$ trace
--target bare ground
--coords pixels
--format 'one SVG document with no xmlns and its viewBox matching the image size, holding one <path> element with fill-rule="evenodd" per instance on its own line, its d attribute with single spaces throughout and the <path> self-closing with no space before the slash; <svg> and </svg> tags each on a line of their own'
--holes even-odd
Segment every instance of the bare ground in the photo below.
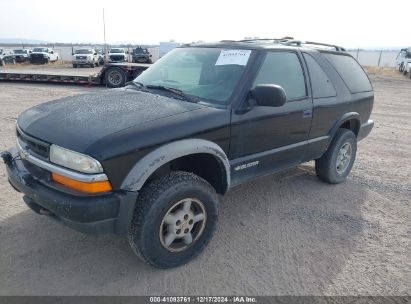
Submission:
<svg viewBox="0 0 411 304">
<path fill-rule="evenodd" d="M 312 162 L 280 173 L 262 178 L 232 190 L 222 201 L 219 228 L 209 246 L 199 258 L 182 267 L 169 270 L 156 270 L 142 263 L 133 254 L 124 238 L 117 236 L 92 236 L 79 233 L 32 212 L 23 203 L 21 194 L 13 191 L 6 180 L 4 166 L 0 166 L 0 295 L 151 295 L 155 294 L 194 295 L 242 294 L 255 295 L 411 295 L 411 218 L 410 213 L 411 191 L 411 110 L 411 81 L 405 78 L 374 75 L 373 79 L 376 97 L 372 117 L 377 123 L 370 136 L 359 144 L 357 159 L 348 181 L 339 185 L 330 185 L 320 182 L 315 175 Z M 15 118 L 26 108 L 51 99 L 85 92 L 90 89 L 76 86 L 0 83 L 0 151 L 14 144 Z"/>
</svg>

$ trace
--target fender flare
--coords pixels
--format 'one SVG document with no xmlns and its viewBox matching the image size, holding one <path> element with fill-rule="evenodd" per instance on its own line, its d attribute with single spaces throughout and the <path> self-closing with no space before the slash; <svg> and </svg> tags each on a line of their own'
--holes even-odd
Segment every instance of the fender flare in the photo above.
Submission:
<svg viewBox="0 0 411 304">
<path fill-rule="evenodd" d="M 139 191 L 150 176 L 159 168 L 163 165 L 177 158 L 189 155 L 202 153 L 214 155 L 225 168 L 227 189 L 228 190 L 230 186 L 230 165 L 227 156 L 220 146 L 211 141 L 200 139 L 185 139 L 166 144 L 158 148 L 146 155 L 135 164 L 131 169 L 122 183 L 121 189 L 129 191 Z"/>
<path fill-rule="evenodd" d="M 359 113 L 355 112 L 348 112 L 350 113 L 346 113 L 338 120 L 334 124 L 329 133 L 330 139 L 331 140 L 332 140 L 335 134 L 340 127 L 342 125 L 347 121 L 354 119 L 355 120 L 358 122 L 358 127 L 357 134 L 361 126 L 361 118 Z"/>
</svg>

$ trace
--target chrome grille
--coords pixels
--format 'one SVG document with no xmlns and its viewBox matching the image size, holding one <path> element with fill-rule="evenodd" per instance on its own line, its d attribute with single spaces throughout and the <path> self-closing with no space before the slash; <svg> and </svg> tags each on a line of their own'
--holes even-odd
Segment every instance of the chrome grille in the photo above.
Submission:
<svg viewBox="0 0 411 304">
<path fill-rule="evenodd" d="M 26 146 L 29 151 L 38 156 L 42 158 L 47 159 L 49 158 L 49 152 L 50 146 L 49 144 L 37 139 L 30 136 L 25 133 L 18 127 L 17 128 L 17 136 L 21 143 L 22 143 Z"/>
</svg>

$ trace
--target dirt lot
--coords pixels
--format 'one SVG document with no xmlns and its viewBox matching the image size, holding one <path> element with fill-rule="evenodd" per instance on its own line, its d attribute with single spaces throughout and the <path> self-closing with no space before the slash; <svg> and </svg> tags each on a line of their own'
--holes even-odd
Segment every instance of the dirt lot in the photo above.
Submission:
<svg viewBox="0 0 411 304">
<path fill-rule="evenodd" d="M 143 264 L 132 253 L 125 238 L 114 236 L 91 236 L 82 234 L 60 225 L 45 217 L 39 216 L 27 209 L 21 198 L 7 183 L 4 167 L 0 167 L 0 295 L 118 295 L 175 294 L 201 295 L 232 294 L 267 295 L 411 295 L 411 289 L 411 211 L 411 141 L 411 80 L 401 77 L 377 76 L 373 75 L 376 97 L 373 115 L 376 125 L 370 136 L 359 144 L 357 161 L 347 182 L 339 185 L 330 185 L 320 182 L 315 175 L 312 162 L 274 175 L 262 178 L 232 190 L 221 202 L 220 224 L 217 233 L 204 253 L 194 261 L 180 268 L 168 270 L 157 270 Z M 29 107 L 51 99 L 85 92 L 90 89 L 74 86 L 0 83 L 0 151 L 14 144 L 15 119 L 20 112 Z"/>
</svg>

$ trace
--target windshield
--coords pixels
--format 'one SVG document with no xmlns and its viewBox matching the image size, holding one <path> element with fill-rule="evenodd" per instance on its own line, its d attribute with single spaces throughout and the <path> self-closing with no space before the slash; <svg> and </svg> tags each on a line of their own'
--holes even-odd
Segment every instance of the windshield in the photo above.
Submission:
<svg viewBox="0 0 411 304">
<path fill-rule="evenodd" d="M 178 48 L 169 52 L 152 66 L 135 79 L 135 82 L 147 86 L 163 86 L 179 90 L 186 94 L 194 96 L 209 102 L 224 105 L 228 104 L 230 98 L 243 73 L 251 52 L 250 50 L 224 50 L 216 48 Z"/>
<path fill-rule="evenodd" d="M 124 50 L 120 49 L 110 49 L 109 53 L 124 53 Z"/>
<path fill-rule="evenodd" d="M 25 54 L 28 52 L 25 50 L 14 50 L 12 51 L 16 54 Z"/>
<path fill-rule="evenodd" d="M 92 50 L 88 49 L 78 49 L 80 50 L 76 50 L 75 53 L 76 54 L 93 54 Z"/>
<path fill-rule="evenodd" d="M 134 49 L 134 53 L 137 54 L 147 54 L 147 50 L 146 49 L 136 48 L 138 49 Z"/>
<path fill-rule="evenodd" d="M 33 52 L 48 52 L 47 48 L 35 48 L 34 47 Z"/>
</svg>

